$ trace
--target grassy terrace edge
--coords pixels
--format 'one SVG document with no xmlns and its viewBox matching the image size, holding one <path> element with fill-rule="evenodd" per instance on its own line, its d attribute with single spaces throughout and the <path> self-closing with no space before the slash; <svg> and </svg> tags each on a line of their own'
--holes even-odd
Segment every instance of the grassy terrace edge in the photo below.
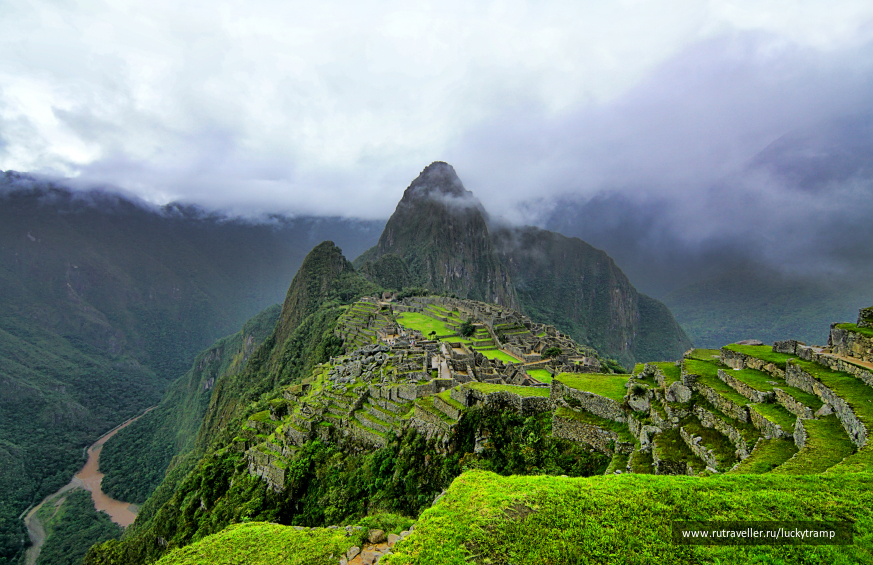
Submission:
<svg viewBox="0 0 873 565">
<path fill-rule="evenodd" d="M 411 565 L 434 563 L 448 565 L 480 562 L 553 565 L 578 562 L 583 563 L 747 563 L 751 562 L 848 564 L 873 561 L 873 473 L 830 476 L 725 475 L 702 480 L 693 477 L 642 475 L 591 477 L 582 479 L 547 476 L 502 476 L 477 470 L 464 473 L 453 482 L 447 493 L 436 505 L 422 513 L 413 535 L 394 546 L 394 554 L 379 562 L 388 565 Z M 673 543 L 671 525 L 674 520 L 850 520 L 855 523 L 853 546 L 686 546 Z"/>
</svg>

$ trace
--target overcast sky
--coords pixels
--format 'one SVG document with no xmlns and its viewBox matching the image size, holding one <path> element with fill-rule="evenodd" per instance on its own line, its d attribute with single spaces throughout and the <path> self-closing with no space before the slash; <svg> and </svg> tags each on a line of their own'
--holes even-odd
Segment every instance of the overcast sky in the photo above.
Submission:
<svg viewBox="0 0 873 565">
<path fill-rule="evenodd" d="M 560 196 L 590 197 L 605 191 L 710 206 L 715 187 L 730 186 L 732 194 L 758 194 L 759 205 L 781 208 L 790 186 L 753 166 L 757 155 L 783 136 L 873 111 L 873 9 L 871 1 L 709 1 L 519 2 L 201 1 L 52 1 L 0 2 L 0 169 L 49 173 L 118 186 L 156 204 L 179 200 L 241 213 L 274 212 L 387 218 L 410 181 L 432 160 L 447 160 L 491 212 L 521 221 L 535 221 Z M 737 225 L 705 215 L 689 218 L 688 238 Z M 820 206 L 825 200 L 808 191 L 792 199 L 792 207 Z M 866 194 L 870 190 L 843 186 L 840 190 Z"/>
</svg>

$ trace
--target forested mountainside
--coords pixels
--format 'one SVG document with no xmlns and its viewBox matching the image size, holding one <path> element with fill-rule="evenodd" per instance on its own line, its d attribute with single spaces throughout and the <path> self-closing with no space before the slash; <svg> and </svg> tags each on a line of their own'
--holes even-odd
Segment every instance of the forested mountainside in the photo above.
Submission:
<svg viewBox="0 0 873 565">
<path fill-rule="evenodd" d="M 820 555 L 835 563 L 870 561 L 869 526 L 873 521 L 868 491 L 871 452 L 867 436 L 873 415 L 868 405 L 873 395 L 873 309 L 862 310 L 857 324 L 834 325 L 828 347 L 813 347 L 788 339 L 769 346 L 752 343 L 726 345 L 720 350 L 692 349 L 679 361 L 638 364 L 632 374 L 616 374 L 609 362 L 554 328 L 503 306 L 442 296 L 407 297 L 397 303 L 355 272 L 331 242 L 313 249 L 292 284 L 274 332 L 251 356 L 244 370 L 218 379 L 196 442 L 204 454 L 185 477 L 167 477 L 174 489 L 152 513 L 142 515 L 123 539 L 93 547 L 85 564 L 233 562 L 341 563 L 361 554 L 390 563 L 465 563 L 471 559 L 499 563 L 541 563 L 606 562 L 618 552 L 632 562 L 663 561 L 804 561 Z M 713 519 L 814 520 L 850 525 L 847 546 L 761 546 L 741 548 L 674 544 L 671 521 Z M 397 534 L 380 546 L 377 529 Z"/>
<path fill-rule="evenodd" d="M 428 166 L 408 187 L 376 245 L 353 262 L 362 274 L 386 288 L 398 290 L 406 286 L 416 286 L 516 308 L 541 320 L 556 325 L 581 343 L 587 344 L 627 365 L 631 365 L 638 359 L 673 359 L 690 347 L 691 343 L 670 312 L 661 302 L 640 294 L 607 254 L 578 239 L 531 227 L 488 226 L 486 211 L 472 193 L 466 190 L 452 167 L 446 163 L 437 162 Z"/>
<path fill-rule="evenodd" d="M 192 207 L 174 206 L 152 208 L 108 192 L 75 192 L 51 182 L 11 172 L 0 173 L 0 499 L 0 564 L 16 559 L 28 541 L 19 514 L 67 482 L 82 463 L 82 449 L 102 433 L 160 400 L 165 385 L 183 374 L 197 353 L 217 338 L 237 331 L 244 321 L 268 305 L 281 301 L 290 279 L 310 247 L 328 236 L 363 250 L 379 235 L 372 223 L 320 218 L 275 219 L 269 224 L 253 224 L 204 213 Z"/>
</svg>

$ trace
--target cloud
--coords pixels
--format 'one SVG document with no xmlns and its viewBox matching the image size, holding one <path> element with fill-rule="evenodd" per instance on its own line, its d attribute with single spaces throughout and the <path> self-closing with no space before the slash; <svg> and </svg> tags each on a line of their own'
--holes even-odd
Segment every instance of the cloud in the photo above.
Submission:
<svg viewBox="0 0 873 565">
<path fill-rule="evenodd" d="M 0 136 L 7 143 L 0 153 L 0 169 L 52 171 L 78 177 L 81 183 L 115 184 L 158 204 L 175 199 L 247 213 L 270 211 L 387 217 L 405 187 L 423 165 L 440 158 L 452 161 L 466 184 L 492 208 L 510 207 L 534 193 L 550 198 L 562 191 L 593 191 L 615 183 L 651 185 L 653 175 L 670 185 L 697 182 L 717 159 L 724 170 L 746 157 L 745 132 L 756 142 L 767 131 L 747 130 L 751 120 L 712 119 L 710 109 L 727 112 L 744 109 L 756 80 L 770 92 L 807 76 L 775 73 L 769 87 L 754 65 L 772 72 L 784 63 L 791 72 L 814 64 L 808 75 L 839 83 L 858 68 L 849 64 L 828 73 L 823 70 L 866 35 L 873 9 L 865 2 L 810 3 L 790 11 L 756 1 L 709 5 L 693 1 L 569 5 L 556 0 L 496 4 L 380 2 L 376 4 L 335 1 L 305 4 L 281 2 L 62 2 L 37 0 L 0 6 Z M 775 37 L 764 46 L 729 42 L 736 64 L 715 37 Z M 801 117 L 814 102 L 766 107 Z M 692 101 L 692 92 L 704 97 L 681 108 L 670 100 Z M 688 130 L 698 116 L 707 128 Z M 816 88 L 812 94 L 829 95 L 828 88 Z"/>
</svg>

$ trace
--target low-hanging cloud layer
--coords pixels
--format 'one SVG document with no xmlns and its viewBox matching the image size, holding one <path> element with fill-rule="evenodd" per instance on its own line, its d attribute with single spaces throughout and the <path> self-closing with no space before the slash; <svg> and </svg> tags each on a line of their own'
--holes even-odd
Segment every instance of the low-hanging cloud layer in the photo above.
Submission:
<svg viewBox="0 0 873 565">
<path fill-rule="evenodd" d="M 873 6 L 868 2 L 688 2 L 569 3 L 556 1 L 495 3 L 321 2 L 25 2 L 0 5 L 0 168 L 67 176 L 80 186 L 112 185 L 155 204 L 178 200 L 238 214 L 287 213 L 387 218 L 410 181 L 432 160 L 447 160 L 492 214 L 517 222 L 544 224 L 569 203 L 628 202 L 629 225 L 620 225 L 638 248 L 681 245 L 690 250 L 731 241 L 758 249 L 759 259 L 778 261 L 817 249 L 822 269 L 839 271 L 868 258 L 870 245 L 858 250 L 845 235 L 868 234 L 873 191 Z M 648 207 L 658 215 L 631 214 Z"/>
</svg>

